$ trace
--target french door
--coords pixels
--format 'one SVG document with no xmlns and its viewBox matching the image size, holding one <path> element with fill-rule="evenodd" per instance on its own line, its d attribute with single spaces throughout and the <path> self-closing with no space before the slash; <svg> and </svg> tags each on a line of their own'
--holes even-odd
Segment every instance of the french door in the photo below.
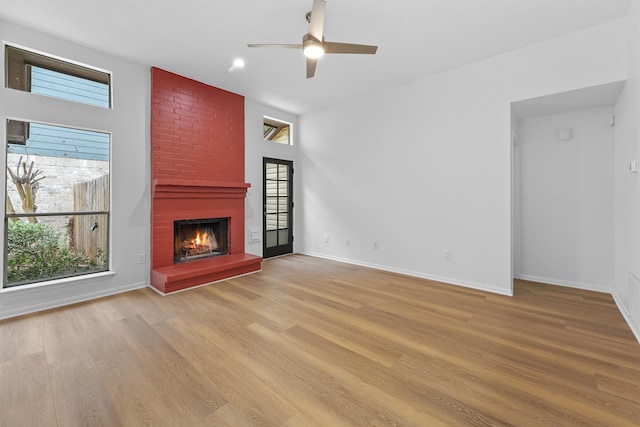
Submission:
<svg viewBox="0 0 640 427">
<path fill-rule="evenodd" d="M 270 158 L 263 158 L 264 191 L 263 196 L 264 205 L 263 244 L 263 257 L 267 258 L 293 252 L 293 214 L 293 162 L 289 161 Z"/>
</svg>

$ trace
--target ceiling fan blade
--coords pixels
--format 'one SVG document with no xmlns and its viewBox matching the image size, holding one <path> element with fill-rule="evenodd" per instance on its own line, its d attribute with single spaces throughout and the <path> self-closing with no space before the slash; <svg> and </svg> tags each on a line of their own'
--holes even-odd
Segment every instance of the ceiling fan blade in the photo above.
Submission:
<svg viewBox="0 0 640 427">
<path fill-rule="evenodd" d="M 302 49 L 302 45 L 300 44 L 260 44 L 250 43 L 246 45 L 249 47 L 263 47 L 274 48 L 293 49 Z"/>
<path fill-rule="evenodd" d="M 357 44 L 329 42 L 325 42 L 323 35 L 326 12 L 326 0 L 313 0 L 312 10 L 306 14 L 306 18 L 309 23 L 309 32 L 303 36 L 303 44 L 248 44 L 247 46 L 251 48 L 278 48 L 301 49 L 304 51 L 306 59 L 306 73 L 307 79 L 314 77 L 318 61 L 317 57 L 322 56 L 323 53 L 334 54 L 376 54 L 378 46 Z"/>
<path fill-rule="evenodd" d="M 326 0 L 314 0 L 312 8 L 310 20 L 309 33 L 315 38 L 320 41 L 324 40 L 323 39 L 323 30 L 325 18 Z"/>
<path fill-rule="evenodd" d="M 300 44 L 247 44 L 248 47 L 253 48 L 285 48 L 298 49 L 302 49 L 302 45 Z"/>
<path fill-rule="evenodd" d="M 314 77 L 316 67 L 318 59 L 306 58 L 307 78 L 308 79 Z"/>
<path fill-rule="evenodd" d="M 343 43 L 329 42 L 324 42 L 323 45 L 325 53 L 332 54 L 337 54 L 341 53 L 348 54 L 375 54 L 377 51 L 377 46 L 356 44 Z"/>
</svg>

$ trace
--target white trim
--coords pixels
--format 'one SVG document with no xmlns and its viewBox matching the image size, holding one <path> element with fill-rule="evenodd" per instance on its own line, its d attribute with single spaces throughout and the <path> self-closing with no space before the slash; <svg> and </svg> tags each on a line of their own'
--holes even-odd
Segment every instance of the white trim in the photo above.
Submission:
<svg viewBox="0 0 640 427">
<path fill-rule="evenodd" d="M 14 48 L 22 50 L 42 56 L 60 61 L 69 63 L 78 66 L 99 72 L 103 73 L 108 74 L 112 77 L 113 72 L 109 70 L 94 66 L 67 58 L 57 55 L 35 49 L 22 45 L 4 40 L 3 41 L 3 46 L 10 46 Z M 3 49 L 3 56 L 4 54 L 4 47 Z"/>
<path fill-rule="evenodd" d="M 113 132 L 109 130 L 77 126 L 73 125 L 59 123 L 55 122 L 51 122 L 39 120 L 34 120 L 12 116 L 6 116 L 5 119 L 8 120 L 18 121 L 28 123 L 32 123 L 50 126 L 60 127 L 75 130 L 85 131 L 92 132 L 96 133 L 109 134 L 110 138 L 109 145 L 110 150 L 109 155 L 109 163 L 111 160 L 111 148 L 112 144 Z"/>
<path fill-rule="evenodd" d="M 0 320 L 51 309 L 96 299 L 146 287 L 148 283 L 140 282 L 106 289 L 101 289 L 96 291 L 67 296 L 46 301 L 43 301 L 28 305 L 21 305 L 8 310 L 1 310 L 0 315 Z M 6 305 L 4 300 L 0 300 L 1 305 Z"/>
<path fill-rule="evenodd" d="M 513 296 L 513 292 L 507 292 L 503 289 L 498 288 L 480 283 L 468 281 L 463 281 L 451 278 L 426 274 L 425 273 L 408 270 L 394 268 L 387 266 L 354 260 L 338 257 L 330 256 L 323 254 L 311 252 L 303 252 L 304 255 L 336 261 L 384 271 L 401 274 L 413 277 L 440 282 L 446 284 L 454 285 L 502 295 L 509 296 Z"/>
<path fill-rule="evenodd" d="M 284 146 L 294 146 L 293 135 L 293 128 L 294 124 L 284 120 L 263 114 L 262 121 L 263 126 L 264 124 L 264 119 L 266 119 L 285 124 L 289 126 L 289 142 L 288 144 L 284 144 L 276 142 L 274 143 Z M 264 134 L 263 137 L 263 141 L 270 142 L 275 142 L 268 140 L 264 139 Z"/>
<path fill-rule="evenodd" d="M 606 286 L 602 285 L 591 284 L 569 281 L 549 278 L 529 275 L 520 275 L 517 279 L 548 284 L 561 286 L 591 291 L 611 294 L 612 289 Z"/>
<path fill-rule="evenodd" d="M 318 253 L 308 252 L 302 254 L 310 256 L 341 262 L 396 273 L 403 274 L 414 277 L 437 281 L 442 283 L 466 287 L 508 296 L 514 296 L 503 291 L 474 282 L 462 281 L 403 270 L 343 258 L 324 255 Z M 614 300 L 620 312 L 640 344 L 640 330 L 634 325 L 630 316 L 621 302 L 621 300 L 614 291 L 596 286 L 580 284 L 575 282 L 567 282 L 531 276 L 523 275 L 518 279 L 533 281 L 542 283 L 568 287 L 610 294 Z"/>
<path fill-rule="evenodd" d="M 614 289 L 611 295 L 619 310 L 635 337 L 640 344 L 640 330 L 635 326 L 629 313 L 622 302 L 622 300 L 617 294 Z"/>
<path fill-rule="evenodd" d="M 112 71 L 77 61 L 57 55 L 52 54 L 15 43 L 3 40 L 3 45 L 2 54 L 4 57 L 6 49 L 5 46 L 11 46 L 11 47 L 49 58 L 81 67 L 101 73 L 108 74 L 109 76 L 109 88 L 110 104 L 107 108 L 89 104 L 81 103 L 80 104 L 88 105 L 93 107 L 102 108 L 108 110 L 114 110 L 113 72 Z M 78 103 L 78 102 L 36 93 L 35 95 L 44 96 L 57 99 Z"/>
<path fill-rule="evenodd" d="M 22 295 L 25 294 L 41 292 L 43 287 L 55 286 L 58 289 L 63 289 L 66 287 L 76 285 L 78 282 L 89 281 L 106 277 L 113 276 L 117 273 L 113 271 L 107 271 L 103 272 L 93 273 L 51 280 L 38 282 L 22 285 L 0 288 L 0 296 L 4 296 L 4 294 L 9 294 L 14 293 Z"/>
<path fill-rule="evenodd" d="M 297 254 L 294 252 L 290 252 L 292 253 L 287 253 L 270 257 L 266 258 L 263 258 L 263 262 L 280 258 L 291 256 Z"/>
</svg>

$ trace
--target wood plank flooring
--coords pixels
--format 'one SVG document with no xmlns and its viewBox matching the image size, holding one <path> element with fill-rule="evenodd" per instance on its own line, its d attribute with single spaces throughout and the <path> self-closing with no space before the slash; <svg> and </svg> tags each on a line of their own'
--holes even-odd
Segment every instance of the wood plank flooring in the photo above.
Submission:
<svg viewBox="0 0 640 427">
<path fill-rule="evenodd" d="M 640 426 L 640 347 L 609 295 L 534 283 L 518 281 L 512 298 L 305 256 L 296 255 L 265 261 L 262 272 L 164 297 L 146 289 L 0 322 L 0 426 L 14 427 L 137 426 L 288 426 Z"/>
</svg>

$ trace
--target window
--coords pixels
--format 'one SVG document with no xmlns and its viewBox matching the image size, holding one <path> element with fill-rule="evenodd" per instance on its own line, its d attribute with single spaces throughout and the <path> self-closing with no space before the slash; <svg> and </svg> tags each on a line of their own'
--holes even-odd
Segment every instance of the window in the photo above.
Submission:
<svg viewBox="0 0 640 427">
<path fill-rule="evenodd" d="M 31 122 L 19 122 L 29 133 L 25 144 L 7 143 L 7 191 L 5 221 L 6 229 L 5 288 L 35 282 L 107 270 L 109 225 L 109 155 L 110 135 L 106 133 Z"/>
<path fill-rule="evenodd" d="M 79 128 L 71 125 L 53 124 L 6 118 L 6 188 L 4 272 L 3 288 L 104 271 L 109 268 L 110 178 L 110 155 L 111 133 Z M 111 108 L 111 81 L 109 73 L 71 62 L 6 45 L 5 54 L 6 87 L 103 108 Z M 73 123 L 75 117 L 69 117 L 69 122 Z"/>
<path fill-rule="evenodd" d="M 291 145 L 290 130 L 291 124 L 284 122 L 265 116 L 263 119 L 263 138 L 266 140 L 283 144 Z"/>
<path fill-rule="evenodd" d="M 45 95 L 91 105 L 108 108 L 111 106 L 111 77 L 109 73 L 81 65 L 11 46 L 6 44 L 5 49 L 6 78 L 5 87 Z"/>
</svg>

